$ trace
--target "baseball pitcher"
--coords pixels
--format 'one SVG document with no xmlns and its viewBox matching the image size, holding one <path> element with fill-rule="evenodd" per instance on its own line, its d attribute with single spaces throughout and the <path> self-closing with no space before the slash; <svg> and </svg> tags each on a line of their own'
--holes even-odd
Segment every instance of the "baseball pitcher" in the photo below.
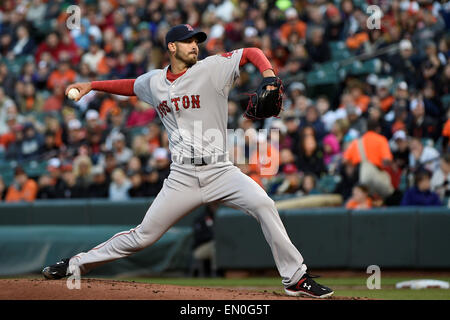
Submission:
<svg viewBox="0 0 450 320">
<path fill-rule="evenodd" d="M 78 100 L 93 89 L 119 95 L 135 96 L 155 107 L 169 135 L 169 146 L 172 156 L 171 171 L 162 188 L 148 210 L 141 224 L 128 231 L 121 232 L 87 252 L 82 252 L 43 269 L 43 275 L 48 279 L 59 279 L 70 275 L 71 266 L 79 267 L 82 275 L 101 264 L 128 256 L 153 244 L 176 222 L 200 205 L 216 201 L 242 210 L 253 217 L 260 223 L 264 236 L 270 247 L 286 293 L 292 296 L 306 295 L 312 297 L 323 298 L 333 295 L 332 290 L 315 282 L 307 272 L 303 257 L 291 242 L 275 207 L 274 202 L 258 184 L 232 164 L 228 157 L 226 138 L 228 103 L 228 95 L 234 82 L 239 75 L 239 68 L 248 62 L 256 66 L 264 78 L 256 93 L 250 99 L 245 115 L 252 119 L 265 118 L 278 115 L 281 109 L 282 84 L 273 71 L 271 64 L 260 49 L 254 48 L 240 49 L 198 60 L 199 49 L 198 44 L 204 42 L 208 36 L 203 32 L 196 31 L 189 25 L 179 25 L 170 29 L 166 36 L 166 44 L 170 57 L 170 64 L 163 69 L 156 69 L 142 75 L 136 79 L 114 80 L 71 84 L 66 91 L 66 95 L 73 88 L 79 90 Z M 201 134 L 195 134 L 201 127 Z"/>
</svg>

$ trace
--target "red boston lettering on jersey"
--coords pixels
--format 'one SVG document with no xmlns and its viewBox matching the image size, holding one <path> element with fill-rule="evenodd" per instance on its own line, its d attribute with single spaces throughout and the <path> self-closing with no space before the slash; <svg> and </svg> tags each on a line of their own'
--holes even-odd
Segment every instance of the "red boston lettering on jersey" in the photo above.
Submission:
<svg viewBox="0 0 450 320">
<path fill-rule="evenodd" d="M 169 106 L 168 105 L 167 101 L 165 99 L 162 103 L 162 104 L 164 108 L 167 112 L 171 112 L 171 110 Z"/>
<path fill-rule="evenodd" d="M 175 97 L 177 98 L 172 98 L 171 101 L 174 105 L 176 110 L 176 111 L 180 111 L 179 110 L 178 102 L 180 101 L 180 97 Z"/>
<path fill-rule="evenodd" d="M 188 109 L 190 105 L 189 97 L 187 96 L 183 96 L 182 103 L 183 103 L 183 107 L 186 109 Z"/>
<path fill-rule="evenodd" d="M 166 100 L 164 100 L 157 106 L 157 110 L 159 111 L 161 119 L 162 118 L 169 112 L 171 112 L 171 110 L 168 105 Z"/>
<path fill-rule="evenodd" d="M 157 107 L 157 109 L 159 112 L 161 118 L 165 117 L 163 116 L 166 115 L 166 112 L 162 106 L 162 104 L 159 104 Z"/>
<path fill-rule="evenodd" d="M 186 96 L 172 98 L 171 101 L 175 109 L 173 110 L 177 111 L 181 111 L 178 103 L 181 101 L 182 104 L 184 109 L 189 109 L 190 106 L 192 110 L 193 109 L 197 109 L 200 108 L 200 95 L 190 95 L 192 96 L 184 95 Z M 159 114 L 161 119 L 165 116 L 172 111 L 172 110 L 168 102 L 169 101 L 164 100 L 160 102 L 160 103 L 156 108 Z"/>
<path fill-rule="evenodd" d="M 200 104 L 199 95 L 191 95 L 191 98 L 192 108 L 200 108 Z"/>
</svg>

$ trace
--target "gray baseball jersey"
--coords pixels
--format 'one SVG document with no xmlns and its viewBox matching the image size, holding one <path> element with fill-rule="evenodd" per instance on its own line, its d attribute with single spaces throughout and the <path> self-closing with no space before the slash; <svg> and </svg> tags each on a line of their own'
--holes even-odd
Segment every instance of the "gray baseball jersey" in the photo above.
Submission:
<svg viewBox="0 0 450 320">
<path fill-rule="evenodd" d="M 112 238 L 87 252 L 78 254 L 70 259 L 70 266 L 78 266 L 84 274 L 95 266 L 130 255 L 154 243 L 175 223 L 194 209 L 206 203 L 219 201 L 226 205 L 238 208 L 256 218 L 270 247 L 283 284 L 287 286 L 295 284 L 307 270 L 302 256 L 291 242 L 282 223 L 273 201 L 257 183 L 234 166 L 228 159 L 222 157 L 222 160 L 201 166 L 185 163 L 172 162 L 171 171 L 160 192 L 152 203 L 140 225 L 130 230 L 116 234 Z M 173 82 L 167 80 L 167 67 L 161 70 L 153 70 L 139 77 L 135 82 L 134 91 L 139 98 L 155 107 L 168 133 L 171 153 L 185 157 L 222 155 L 226 153 L 226 137 L 228 106 L 228 95 L 234 81 L 239 75 L 239 65 L 243 50 L 241 49 L 226 54 L 211 56 L 203 60 L 199 61 Z M 194 134 L 200 124 L 203 133 L 210 131 L 221 133 L 211 140 L 207 134 Z"/>
<path fill-rule="evenodd" d="M 171 153 L 191 157 L 193 151 L 195 156 L 221 154 L 226 153 L 226 138 L 228 103 L 227 98 L 234 81 L 239 75 L 239 64 L 242 56 L 243 48 L 226 54 L 211 56 L 198 62 L 187 70 L 181 77 L 170 83 L 166 76 L 168 67 L 151 71 L 137 78 L 134 87 L 135 94 L 142 100 L 155 107 L 169 135 L 169 146 Z M 207 133 L 217 131 L 222 132 L 222 139 L 207 139 Z"/>
</svg>

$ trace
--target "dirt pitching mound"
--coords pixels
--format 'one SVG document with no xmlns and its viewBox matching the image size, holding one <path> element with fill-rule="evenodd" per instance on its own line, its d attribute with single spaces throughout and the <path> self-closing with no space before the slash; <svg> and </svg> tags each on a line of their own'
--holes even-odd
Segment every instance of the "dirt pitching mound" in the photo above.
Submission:
<svg viewBox="0 0 450 320">
<path fill-rule="evenodd" d="M 92 279 L 82 279 L 80 289 L 68 289 L 66 280 L 22 279 L 2 279 L 0 282 L 0 299 L 3 300 L 236 300 L 280 300 L 291 299 L 308 300 L 307 298 L 291 297 L 279 293 L 274 291 L 264 290 L 235 289 L 202 287 L 196 287 L 152 284 L 122 281 Z M 349 300 L 347 299 L 358 300 L 362 298 L 331 297 L 330 299 Z"/>
</svg>

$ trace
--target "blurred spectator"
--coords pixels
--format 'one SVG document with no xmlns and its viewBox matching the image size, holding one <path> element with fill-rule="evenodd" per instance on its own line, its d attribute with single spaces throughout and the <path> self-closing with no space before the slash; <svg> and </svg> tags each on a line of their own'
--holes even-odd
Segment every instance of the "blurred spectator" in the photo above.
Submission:
<svg viewBox="0 0 450 320">
<path fill-rule="evenodd" d="M 35 160 L 38 159 L 40 153 L 44 143 L 43 138 L 40 133 L 37 132 L 32 123 L 25 123 L 23 127 L 23 136 L 21 137 L 16 134 L 16 140 L 14 143 L 15 152 L 15 156 L 16 160 L 23 161 Z"/>
<path fill-rule="evenodd" d="M 394 133 L 392 140 L 391 147 L 393 155 L 393 159 L 396 166 L 401 169 L 407 169 L 409 164 L 409 156 L 410 152 L 408 142 L 408 138 L 406 134 L 403 130 L 399 130 Z"/>
<path fill-rule="evenodd" d="M 344 201 L 351 197 L 353 188 L 359 181 L 359 175 L 358 168 L 350 163 L 347 162 L 342 165 L 339 170 L 340 181 L 336 186 L 334 193 L 340 194 L 343 198 Z"/>
<path fill-rule="evenodd" d="M 44 104 L 42 108 L 42 111 L 46 112 L 59 111 L 63 108 L 64 98 L 64 87 L 63 83 L 57 82 L 55 82 L 53 86 L 51 91 L 51 95 L 44 101 Z"/>
<path fill-rule="evenodd" d="M 290 163 L 285 165 L 283 169 L 283 179 L 280 184 L 276 186 L 276 189 L 272 192 L 275 194 L 296 194 L 300 190 L 301 184 L 301 177 L 296 166 Z"/>
<path fill-rule="evenodd" d="M 417 138 L 428 138 L 432 139 L 436 141 L 440 133 L 438 122 L 434 118 L 430 116 L 425 113 L 425 106 L 422 98 L 420 97 L 411 101 L 410 106 L 412 116 L 408 125 L 408 132 L 410 136 Z"/>
<path fill-rule="evenodd" d="M 56 31 L 52 31 L 46 36 L 46 40 L 39 45 L 35 54 L 35 59 L 37 64 L 38 63 L 40 62 L 43 55 L 47 52 L 51 55 L 53 61 L 58 61 L 59 59 L 60 52 L 62 51 L 62 45 L 60 41 L 60 37 L 58 33 Z"/>
<path fill-rule="evenodd" d="M 126 148 L 125 136 L 121 133 L 117 133 L 113 138 L 113 147 L 114 155 L 116 159 L 118 165 L 124 165 L 129 161 L 133 154 L 131 150 L 127 146 Z"/>
<path fill-rule="evenodd" d="M 112 173 L 111 182 L 109 188 L 109 199 L 113 201 L 118 201 L 130 199 L 129 198 L 128 190 L 132 187 L 131 182 L 127 178 L 122 168 L 116 168 Z"/>
<path fill-rule="evenodd" d="M 346 113 L 347 115 L 347 119 L 349 122 L 349 130 L 353 130 L 354 131 L 359 135 L 360 135 L 367 131 L 367 120 L 361 116 L 362 113 L 358 107 L 352 103 L 353 104 L 348 104 L 345 108 Z"/>
<path fill-rule="evenodd" d="M 0 102 L 2 102 L 2 98 L 4 98 L 4 94 L 5 95 L 9 97 L 13 97 L 14 95 L 14 87 L 16 80 L 16 76 L 11 72 L 10 72 L 6 63 L 0 61 L 0 83 L 2 84 L 0 87 L 1 92 L 2 90 L 2 94 L 0 94 Z"/>
<path fill-rule="evenodd" d="M 345 207 L 348 209 L 356 210 L 365 209 L 371 209 L 372 207 L 372 200 L 369 196 L 369 192 L 368 188 L 364 185 L 359 184 L 355 186 L 354 186 L 352 190 L 352 196 L 346 203 Z"/>
<path fill-rule="evenodd" d="M 410 152 L 409 157 L 409 166 L 410 170 L 417 171 L 421 169 L 426 169 L 432 172 L 438 169 L 439 163 L 439 152 L 434 148 L 430 146 L 426 145 L 424 147 L 422 140 L 416 137 L 412 137 L 410 140 L 409 145 Z"/>
<path fill-rule="evenodd" d="M 91 109 L 87 111 L 85 118 L 86 118 L 86 141 L 89 148 L 89 152 L 90 156 L 94 163 L 97 163 L 102 151 L 102 145 L 104 141 L 104 127 L 99 119 L 99 113 L 95 110 Z"/>
<path fill-rule="evenodd" d="M 82 56 L 82 63 L 87 64 L 88 67 L 91 72 L 98 72 L 99 66 L 100 61 L 102 60 L 104 56 L 104 52 L 100 47 L 98 43 L 94 42 L 92 42 L 89 47 L 89 51 Z"/>
<path fill-rule="evenodd" d="M 415 173 L 415 181 L 414 186 L 406 191 L 401 202 L 401 206 L 441 206 L 442 204 L 438 194 L 432 191 L 431 190 L 430 182 L 431 178 L 431 173 L 426 170 L 421 170 Z"/>
<path fill-rule="evenodd" d="M 367 110 L 368 106 L 370 102 L 370 98 L 364 93 L 362 85 L 360 82 L 354 82 L 349 85 L 349 93 L 351 96 L 356 107 L 358 107 L 361 112 L 361 113 L 365 113 Z"/>
<path fill-rule="evenodd" d="M 92 177 L 92 183 L 89 185 L 88 190 L 88 194 L 90 198 L 108 198 L 109 190 L 109 184 L 106 178 L 103 167 L 99 165 L 92 167 L 91 171 Z"/>
<path fill-rule="evenodd" d="M 6 202 L 20 202 L 24 201 L 29 202 L 33 202 L 36 198 L 38 190 L 38 185 L 34 180 L 29 178 L 25 171 L 20 167 L 16 167 L 14 170 L 14 180 L 8 189 L 5 199 Z"/>
<path fill-rule="evenodd" d="M 433 172 L 432 177 L 430 182 L 431 190 L 438 194 L 442 202 L 450 197 L 450 153 L 445 153 L 440 160 L 440 166 L 437 170 Z"/>
<path fill-rule="evenodd" d="M 319 27 L 314 27 L 311 33 L 311 37 L 307 40 L 306 45 L 306 49 L 313 62 L 318 63 L 323 63 L 329 60 L 331 55 L 329 46 L 328 42 L 324 40 L 324 30 Z"/>
<path fill-rule="evenodd" d="M 73 168 L 73 172 L 75 176 L 76 182 L 76 186 L 78 190 L 80 197 L 88 197 L 88 190 L 90 185 L 92 181 L 92 173 L 91 175 L 92 162 L 90 158 L 86 155 L 79 155 L 74 159 Z"/>
<path fill-rule="evenodd" d="M 147 125 L 149 123 L 156 117 L 156 113 L 155 109 L 151 108 L 147 103 L 140 101 L 138 101 L 135 108 L 130 114 L 127 120 L 126 127 L 135 127 Z"/>
<path fill-rule="evenodd" d="M 57 158 L 53 158 L 49 160 L 47 167 L 47 171 L 49 172 L 50 182 L 47 198 L 65 198 L 65 183 L 62 177 L 62 168 L 61 161 Z"/>
<path fill-rule="evenodd" d="M 125 125 L 124 112 L 119 109 L 113 109 L 109 115 L 110 120 L 107 127 L 106 132 L 107 132 L 105 140 L 105 146 L 106 150 L 112 150 L 113 146 L 113 137 L 117 135 L 119 133 L 123 132 Z"/>
<path fill-rule="evenodd" d="M 73 83 L 76 78 L 76 72 L 70 68 L 70 61 L 69 57 L 64 57 L 59 61 L 58 68 L 50 74 L 47 84 L 48 89 L 52 90 L 57 86 L 65 87 L 69 84 Z"/>
<path fill-rule="evenodd" d="M 316 187 L 317 187 L 317 179 L 315 175 L 311 173 L 305 173 L 301 179 L 300 194 L 304 196 L 310 195 L 319 194 L 319 192 Z"/>
<path fill-rule="evenodd" d="M 301 118 L 300 123 L 300 129 L 304 128 L 305 127 L 310 126 L 314 129 L 315 135 L 317 140 L 321 141 L 325 135 L 326 134 L 326 130 L 324 124 L 321 120 L 320 118 L 320 114 L 318 110 L 315 105 L 311 105 L 306 108 L 305 116 Z"/>
<path fill-rule="evenodd" d="M 388 60 L 391 68 L 392 68 L 392 73 L 394 77 L 402 77 L 406 81 L 408 85 L 414 88 L 417 87 L 418 83 L 416 76 L 416 72 L 415 63 L 413 59 L 413 46 L 410 40 L 404 39 L 399 42 L 399 53 L 395 54 Z"/>
<path fill-rule="evenodd" d="M 79 188 L 77 184 L 76 177 L 73 171 L 68 169 L 64 169 L 62 175 L 62 179 L 64 183 L 63 194 L 63 198 L 70 199 L 88 197 L 83 192 L 83 190 Z"/>
<path fill-rule="evenodd" d="M 299 154 L 297 155 L 297 159 L 296 164 L 300 171 L 304 173 L 312 173 L 319 177 L 327 171 L 324 162 L 323 156 L 323 152 L 320 147 L 315 137 L 313 127 L 304 127 L 300 134 L 299 147 Z M 312 130 L 307 130 L 310 128 Z"/>
<path fill-rule="evenodd" d="M 339 156 L 340 158 L 341 152 L 341 148 L 340 144 L 342 140 L 343 136 L 343 132 L 340 125 L 342 122 L 336 121 L 333 126 L 330 133 L 325 136 L 322 141 L 322 144 L 324 152 L 324 164 L 328 167 L 334 160 L 335 162 Z"/>
<path fill-rule="evenodd" d="M 204 276 L 208 275 L 215 276 L 217 270 L 216 259 L 216 251 L 214 239 L 214 225 L 215 213 L 218 207 L 217 203 L 212 203 L 204 206 L 203 212 L 194 220 L 193 230 L 194 232 L 193 253 L 193 257 L 202 264 L 199 270 L 203 270 L 203 272 L 199 272 L 199 276 Z"/>
<path fill-rule="evenodd" d="M 31 38 L 28 29 L 26 25 L 22 24 L 17 27 L 16 32 L 16 41 L 12 49 L 13 54 L 16 56 L 28 55 L 32 53 L 34 51 L 35 45 L 34 39 Z"/>
<path fill-rule="evenodd" d="M 77 119 L 73 119 L 68 122 L 67 126 L 68 128 L 67 141 L 64 142 L 67 147 L 67 152 L 70 157 L 77 156 L 78 150 L 81 146 L 86 144 L 86 133 L 82 126 L 81 122 Z"/>
<path fill-rule="evenodd" d="M 327 8 L 326 14 L 327 22 L 325 34 L 326 39 L 330 41 L 336 41 L 341 40 L 341 34 L 343 27 L 343 21 L 341 17 L 341 14 L 338 8 L 332 4 L 329 4 Z"/>
<path fill-rule="evenodd" d="M 36 91 L 34 84 L 30 82 L 24 84 L 24 88 L 23 95 L 19 95 L 17 100 L 19 109 L 22 114 L 26 115 L 32 113 L 41 112 L 44 104 L 44 98 L 40 93 Z"/>
<path fill-rule="evenodd" d="M 379 134 L 381 128 L 378 122 L 372 120 L 368 122 L 368 130 L 362 137 L 363 144 L 365 151 L 368 162 L 369 161 L 376 166 L 380 168 L 388 165 L 392 161 L 393 157 L 389 147 L 389 143 L 385 137 Z M 346 162 L 356 165 L 360 163 L 361 159 L 360 152 L 358 146 L 358 141 L 354 140 L 344 152 L 343 157 Z"/>
<path fill-rule="evenodd" d="M 294 34 L 300 39 L 306 39 L 306 32 L 307 24 L 302 21 L 298 18 L 297 10 L 293 6 L 285 11 L 286 22 L 281 26 L 280 31 L 280 40 L 283 45 L 287 45 L 288 41 L 292 34 Z"/>
<path fill-rule="evenodd" d="M 128 189 L 128 193 L 131 198 L 140 197 L 145 197 L 146 195 L 145 185 L 143 184 L 143 180 L 140 172 L 136 171 L 133 171 L 129 176 L 131 184 L 131 186 L 129 190 Z"/>
<path fill-rule="evenodd" d="M 161 187 L 164 180 L 168 177 L 170 170 L 170 164 L 171 160 L 170 160 L 168 151 L 164 148 L 157 148 L 153 153 L 152 157 L 150 161 L 150 166 L 156 169 L 158 173 L 158 178 L 161 185 Z"/>
</svg>

